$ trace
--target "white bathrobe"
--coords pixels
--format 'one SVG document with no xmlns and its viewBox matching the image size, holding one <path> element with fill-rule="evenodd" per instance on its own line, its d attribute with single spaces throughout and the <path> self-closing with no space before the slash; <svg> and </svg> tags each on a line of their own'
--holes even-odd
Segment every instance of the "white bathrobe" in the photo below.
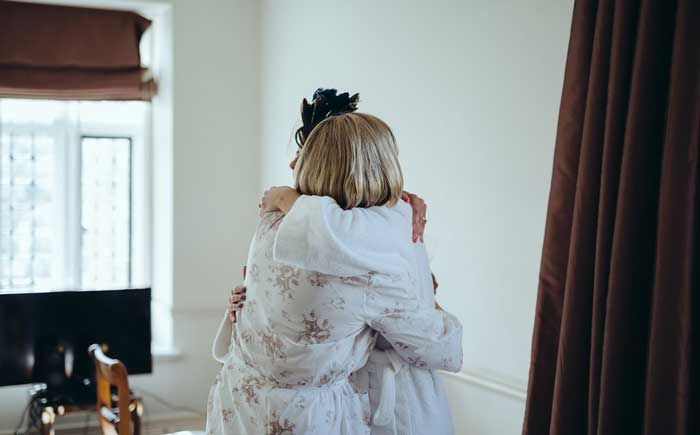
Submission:
<svg viewBox="0 0 700 435">
<path fill-rule="evenodd" d="M 248 257 L 247 300 L 235 326 L 225 317 L 214 344 L 214 357 L 224 364 L 211 390 L 208 403 L 207 432 L 211 434 L 369 434 L 370 406 L 368 394 L 353 387 L 349 381 L 350 374 L 365 366 L 376 341 L 375 331 L 379 331 L 404 359 L 420 366 L 456 370 L 461 366 L 461 327 L 456 319 L 447 313 L 424 307 L 416 292 L 416 287 L 428 281 L 419 276 L 416 251 L 410 240 L 411 212 L 405 206 L 380 207 L 375 217 L 384 223 L 375 229 L 360 226 L 359 231 L 374 231 L 376 236 L 385 239 L 379 243 L 394 248 L 357 258 L 351 250 L 334 250 L 336 260 L 312 252 L 316 238 L 325 238 L 311 220 L 303 219 L 307 226 L 300 227 L 293 211 L 286 217 L 280 214 L 267 214 L 261 219 Z M 319 261 L 319 267 L 311 269 L 302 266 L 309 260 Z M 439 349 L 455 349 L 447 359 Z M 375 261 L 380 261 L 383 266 L 368 268 Z M 371 390 L 371 375 L 366 383 Z"/>
<path fill-rule="evenodd" d="M 329 197 L 301 196 L 285 218 L 286 223 L 276 245 L 277 258 L 300 267 L 331 273 L 351 274 L 372 271 L 395 273 L 397 265 L 404 265 L 400 259 L 414 258 L 419 284 L 414 289 L 422 309 L 431 309 L 435 303 L 431 270 L 424 244 L 399 244 L 399 250 L 394 243 L 395 238 L 403 237 L 410 241 L 411 233 L 392 226 L 385 207 L 342 209 Z M 418 435 L 422 434 L 445 435 L 453 433 L 451 416 L 442 383 L 435 368 L 444 368 L 456 371 L 461 368 L 462 349 L 461 342 L 452 342 L 452 346 L 437 345 L 426 342 L 424 353 L 431 352 L 434 359 L 444 359 L 449 362 L 437 367 L 415 360 L 405 361 L 381 335 L 365 367 L 352 374 L 352 382 L 359 391 L 368 391 L 373 415 L 371 423 L 372 435 Z M 405 216 L 411 216 L 411 207 L 401 202 L 395 209 Z M 461 324 L 456 320 L 452 325 L 455 329 L 449 333 L 461 336 Z M 294 246 L 306 246 L 298 251 Z"/>
</svg>

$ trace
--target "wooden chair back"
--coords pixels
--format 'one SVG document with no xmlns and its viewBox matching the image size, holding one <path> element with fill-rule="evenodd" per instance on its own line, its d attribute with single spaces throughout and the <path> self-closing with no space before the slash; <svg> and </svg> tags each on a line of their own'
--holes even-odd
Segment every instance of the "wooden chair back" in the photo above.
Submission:
<svg viewBox="0 0 700 435">
<path fill-rule="evenodd" d="M 98 344 L 94 344 L 89 347 L 89 352 L 93 359 L 95 364 L 97 387 L 97 409 L 100 426 L 104 435 L 133 435 L 130 405 L 130 394 L 127 369 L 120 361 L 107 357 Z M 114 412 L 111 390 L 113 384 L 117 389 L 117 396 L 118 414 Z"/>
</svg>

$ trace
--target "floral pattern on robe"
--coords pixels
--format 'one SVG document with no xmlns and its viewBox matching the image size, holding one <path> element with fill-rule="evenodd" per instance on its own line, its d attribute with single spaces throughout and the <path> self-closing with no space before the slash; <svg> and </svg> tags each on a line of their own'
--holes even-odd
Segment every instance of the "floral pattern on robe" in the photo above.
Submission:
<svg viewBox="0 0 700 435">
<path fill-rule="evenodd" d="M 400 243 L 409 239 L 410 227 L 392 225 L 398 216 L 408 222 L 412 217 L 412 209 L 401 202 L 395 207 L 380 207 L 341 209 L 331 197 L 301 196 L 288 212 L 276 236 L 276 255 L 282 260 L 302 268 L 336 275 L 384 272 L 390 274 L 396 263 L 392 257 L 406 258 L 412 252 L 415 256 L 418 281 L 411 283 L 419 299 L 420 307 L 427 310 L 436 305 L 430 263 L 425 245 Z M 459 371 L 462 364 L 462 326 L 458 319 L 445 312 L 444 332 L 437 341 L 424 340 L 422 336 L 390 343 L 381 336 L 366 365 L 350 376 L 356 390 L 368 393 L 372 412 L 371 435 L 453 435 L 452 420 L 445 392 L 437 369 Z M 385 308 L 383 314 L 400 313 L 401 308 Z M 406 355 L 405 360 L 395 349 Z M 306 246 L 300 251 L 297 246 Z M 347 283 L 354 279 L 348 276 Z"/>
<path fill-rule="evenodd" d="M 404 359 L 425 357 L 414 353 L 422 340 L 439 343 L 445 319 L 437 310 L 421 310 L 414 292 L 408 288 L 416 281 L 410 269 L 403 275 L 372 273 L 348 277 L 333 276 L 274 261 L 273 252 L 275 237 L 283 217 L 280 213 L 268 213 L 262 217 L 251 245 L 247 266 L 248 271 L 256 271 L 246 277 L 247 301 L 235 324 L 231 325 L 226 315 L 215 343 L 215 355 L 219 340 L 227 340 L 227 353 L 219 358 L 223 365 L 210 391 L 207 409 L 207 434 L 326 435 L 350 435 L 369 434 L 371 413 L 367 392 L 358 392 L 349 381 L 350 375 L 365 365 L 377 339 L 377 329 L 390 341 L 404 343 Z"/>
</svg>

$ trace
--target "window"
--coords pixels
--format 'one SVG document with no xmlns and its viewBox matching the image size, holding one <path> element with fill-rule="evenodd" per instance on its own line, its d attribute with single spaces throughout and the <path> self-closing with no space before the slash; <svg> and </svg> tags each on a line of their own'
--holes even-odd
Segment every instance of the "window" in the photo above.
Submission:
<svg viewBox="0 0 700 435">
<path fill-rule="evenodd" d="M 121 102 L 61 101 L 0 99 L 0 292 L 26 292 L 56 289 L 152 287 L 152 320 L 153 352 L 158 353 L 174 352 L 172 315 L 173 291 L 173 137 L 172 96 L 173 70 L 172 11 L 168 2 L 148 2 L 138 6 L 138 12 L 153 20 L 153 26 L 143 35 L 140 46 L 141 62 L 158 80 L 158 94 L 150 103 L 135 101 Z M 134 9 L 132 2 L 114 1 L 113 5 Z M 99 4 L 87 0 L 83 5 Z"/>
<path fill-rule="evenodd" d="M 131 283 L 131 215 L 132 211 L 131 196 L 131 137 L 91 137 L 83 136 L 81 143 L 81 286 L 98 286 L 105 283 Z"/>
<path fill-rule="evenodd" d="M 110 288 L 148 285 L 150 281 L 150 173 L 148 137 L 150 105 L 143 102 L 72 102 L 1 99 L 0 104 L 0 291 L 29 291 L 70 288 Z"/>
</svg>

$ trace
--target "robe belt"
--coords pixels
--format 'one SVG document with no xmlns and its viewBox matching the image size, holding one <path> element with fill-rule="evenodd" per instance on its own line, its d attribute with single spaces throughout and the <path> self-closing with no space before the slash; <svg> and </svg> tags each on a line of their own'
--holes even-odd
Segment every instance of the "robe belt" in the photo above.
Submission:
<svg viewBox="0 0 700 435">
<path fill-rule="evenodd" d="M 317 385 L 297 384 L 274 383 L 270 384 L 272 386 L 276 388 L 291 389 L 308 391 L 313 390 L 328 390 L 340 387 L 351 388 L 351 385 L 348 378 L 344 378 L 340 377 L 326 383 Z"/>
<path fill-rule="evenodd" d="M 385 426 L 395 422 L 396 400 L 396 384 L 395 377 L 405 363 L 394 349 L 384 350 L 385 351 L 376 350 L 371 353 L 368 362 L 375 366 L 379 384 L 379 399 L 375 410 L 372 417 L 372 424 L 378 426 Z"/>
</svg>

